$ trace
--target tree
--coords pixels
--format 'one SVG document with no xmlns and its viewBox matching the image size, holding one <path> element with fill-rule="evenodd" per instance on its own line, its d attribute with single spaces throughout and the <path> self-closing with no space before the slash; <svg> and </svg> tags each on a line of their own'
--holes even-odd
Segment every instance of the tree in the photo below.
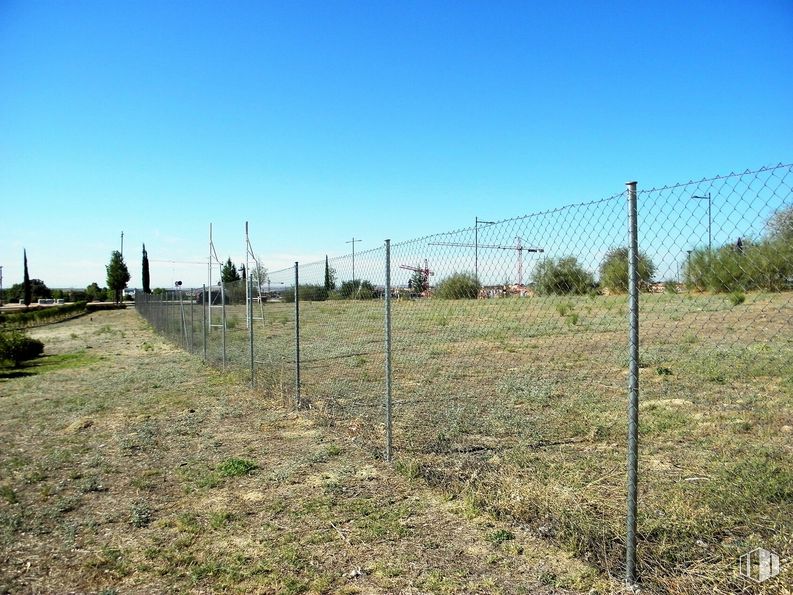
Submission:
<svg viewBox="0 0 793 595">
<path fill-rule="evenodd" d="M 246 281 L 247 277 L 247 273 L 245 264 L 241 264 L 239 269 L 240 271 L 242 281 Z"/>
<path fill-rule="evenodd" d="M 408 287 L 411 291 L 412 294 L 421 294 L 429 289 L 429 283 L 422 270 L 415 270 L 412 274 L 408 282 Z"/>
<path fill-rule="evenodd" d="M 536 291 L 541 294 L 586 294 L 594 287 L 594 280 L 593 275 L 584 269 L 577 261 L 575 257 L 570 256 L 557 259 L 550 258 L 541 262 L 535 267 L 532 278 Z"/>
<path fill-rule="evenodd" d="M 114 301 L 118 304 L 121 300 L 121 292 L 126 286 L 131 277 L 122 255 L 119 251 L 114 250 L 111 255 L 110 263 L 106 267 L 108 288 L 113 291 Z"/>
<path fill-rule="evenodd" d="M 240 280 L 240 276 L 235 266 L 230 257 L 223 266 L 221 270 L 221 280 L 225 283 L 231 283 Z"/>
<path fill-rule="evenodd" d="M 53 297 L 53 293 L 42 280 L 34 278 L 29 280 L 28 286 L 30 291 L 30 298 L 31 304 L 41 298 L 47 299 Z M 18 302 L 20 299 L 24 301 L 25 291 L 25 283 L 17 283 L 10 287 L 6 292 L 6 299 L 12 302 Z"/>
<path fill-rule="evenodd" d="M 142 259 L 142 282 L 143 292 L 147 294 L 151 294 L 150 281 L 150 277 L 149 264 L 145 243 L 143 244 Z"/>
<path fill-rule="evenodd" d="M 30 305 L 32 297 L 32 291 L 31 284 L 29 276 L 27 259 L 26 255 L 26 251 L 27 250 L 23 249 L 24 276 L 23 277 L 23 301 L 26 306 Z"/>
<path fill-rule="evenodd" d="M 268 279 L 267 269 L 261 265 L 261 257 L 253 259 L 253 265 L 250 271 L 251 279 L 253 287 L 261 291 L 262 286 L 266 284 Z"/>
<path fill-rule="evenodd" d="M 441 281 L 437 286 L 434 292 L 434 296 L 443 299 L 476 299 L 480 293 L 481 286 L 476 276 L 470 273 L 456 273 Z"/>
<path fill-rule="evenodd" d="M 99 287 L 97 283 L 94 282 L 85 288 L 85 294 L 87 301 L 103 301 L 107 291 L 103 288 Z"/>
<path fill-rule="evenodd" d="M 327 291 L 331 291 L 335 290 L 336 286 L 336 271 L 329 266 L 328 256 L 326 254 L 325 265 L 325 269 L 324 286 Z"/>
<path fill-rule="evenodd" d="M 620 247 L 609 250 L 600 266 L 600 280 L 602 285 L 609 288 L 612 292 L 623 293 L 628 291 L 629 277 L 628 271 L 629 251 L 628 247 Z M 638 274 L 640 286 L 647 286 L 651 282 L 656 270 L 654 263 L 644 254 L 640 251 L 638 255 Z"/>
<path fill-rule="evenodd" d="M 768 220 L 767 225 L 771 239 L 785 241 L 783 242 L 793 243 L 793 206 L 789 206 L 774 213 Z"/>
</svg>

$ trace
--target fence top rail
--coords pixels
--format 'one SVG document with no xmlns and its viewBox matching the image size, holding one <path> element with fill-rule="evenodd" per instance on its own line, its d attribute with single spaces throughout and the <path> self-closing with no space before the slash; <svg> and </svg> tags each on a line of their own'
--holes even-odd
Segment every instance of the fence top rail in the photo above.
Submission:
<svg viewBox="0 0 793 595">
<path fill-rule="evenodd" d="M 793 163 L 780 163 L 775 165 L 765 166 L 755 169 L 747 169 L 741 172 L 734 172 L 724 175 L 718 175 L 710 177 L 704 177 L 698 180 L 690 180 L 687 182 L 683 182 L 646 189 L 642 189 L 638 191 L 638 195 L 656 193 L 693 185 L 698 185 L 728 180 L 734 178 L 760 174 L 781 169 L 793 169 Z"/>
</svg>

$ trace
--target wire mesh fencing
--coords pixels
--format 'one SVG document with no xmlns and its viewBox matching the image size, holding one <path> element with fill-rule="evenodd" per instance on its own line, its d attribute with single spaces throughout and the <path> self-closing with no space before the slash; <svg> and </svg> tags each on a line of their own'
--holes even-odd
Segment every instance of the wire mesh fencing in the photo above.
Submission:
<svg viewBox="0 0 793 595">
<path fill-rule="evenodd" d="M 165 336 L 211 362 L 250 371 L 252 381 L 262 390 L 309 412 L 379 457 L 393 455 L 398 470 L 442 488 L 473 513 L 487 509 L 566 546 L 602 572 L 664 592 L 730 592 L 746 586 L 732 562 L 756 546 L 792 555 L 793 470 L 790 434 L 793 415 L 793 165 L 779 166 L 636 192 L 634 187 L 608 198 L 501 221 L 475 220 L 475 226 L 274 271 L 253 286 L 251 278 L 185 295 L 138 296 L 139 311 Z M 632 203 L 637 217 L 629 226 Z"/>
</svg>

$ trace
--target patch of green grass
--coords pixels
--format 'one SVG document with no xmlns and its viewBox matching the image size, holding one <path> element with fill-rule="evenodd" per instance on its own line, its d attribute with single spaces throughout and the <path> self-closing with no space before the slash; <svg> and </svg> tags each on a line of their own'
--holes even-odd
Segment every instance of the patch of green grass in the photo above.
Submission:
<svg viewBox="0 0 793 595">
<path fill-rule="evenodd" d="M 121 549 L 107 545 L 103 545 L 99 551 L 87 563 L 88 566 L 118 576 L 123 576 L 129 573 L 124 560 L 123 553 Z"/>
<path fill-rule="evenodd" d="M 209 520 L 210 526 L 214 529 L 218 529 L 222 528 L 231 523 L 236 519 L 235 514 L 229 511 L 217 511 L 210 513 Z"/>
<path fill-rule="evenodd" d="M 222 462 L 217 469 L 221 476 L 226 477 L 234 477 L 248 474 L 259 467 L 255 463 L 247 459 L 235 458 L 231 458 Z"/>
<path fill-rule="evenodd" d="M 0 488 L 0 497 L 4 500 L 9 504 L 15 504 L 19 501 L 16 493 L 14 489 L 10 486 L 6 485 L 2 485 Z"/>
<path fill-rule="evenodd" d="M 498 529 L 488 535 L 488 540 L 495 544 L 500 544 L 515 539 L 514 533 L 504 529 Z"/>
<path fill-rule="evenodd" d="M 0 364 L 0 379 L 44 374 L 49 372 L 83 367 L 99 361 L 98 357 L 88 354 L 84 351 L 80 351 L 73 353 L 50 355 L 45 355 L 39 358 L 21 363 L 19 367 L 15 368 L 4 367 Z"/>
</svg>

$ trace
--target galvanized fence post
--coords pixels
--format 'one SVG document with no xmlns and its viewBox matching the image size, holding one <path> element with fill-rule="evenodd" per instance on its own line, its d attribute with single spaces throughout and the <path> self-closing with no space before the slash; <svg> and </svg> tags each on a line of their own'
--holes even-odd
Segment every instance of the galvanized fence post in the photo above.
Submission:
<svg viewBox="0 0 793 595">
<path fill-rule="evenodd" d="M 226 299 L 225 284 L 221 279 L 221 297 L 222 319 L 222 360 L 223 370 L 227 369 L 226 368 Z"/>
<path fill-rule="evenodd" d="M 627 182 L 628 194 L 629 246 L 628 268 L 629 276 L 629 380 L 627 477 L 628 481 L 626 555 L 626 581 L 630 586 L 637 582 L 636 569 L 636 551 L 638 459 L 639 370 L 639 299 L 637 203 L 636 182 Z"/>
<path fill-rule="evenodd" d="M 202 323 L 203 341 L 203 358 L 206 363 L 207 357 L 207 338 L 208 332 L 207 323 L 208 325 L 207 316 L 207 310 L 206 306 L 207 302 L 207 290 L 206 285 L 202 285 L 202 309 L 203 319 Z"/>
<path fill-rule="evenodd" d="M 392 351 L 391 336 L 391 273 L 390 250 L 390 239 L 386 239 L 385 242 L 385 387 L 386 391 L 385 398 L 385 430 L 386 434 L 385 457 L 386 461 L 392 461 L 392 366 L 391 355 Z"/>
<path fill-rule="evenodd" d="M 184 339 L 184 349 L 189 351 L 189 341 L 187 329 L 187 320 L 184 308 L 184 304 L 183 293 L 180 286 L 179 290 L 179 305 L 181 321 L 182 333 L 181 333 Z"/>
<path fill-rule="evenodd" d="M 251 387 L 254 388 L 256 384 L 255 379 L 254 343 L 253 316 L 253 307 L 252 278 L 249 271 L 246 271 L 247 277 L 246 289 L 247 299 L 247 308 L 249 343 L 250 369 L 251 375 Z"/>
<path fill-rule="evenodd" d="M 300 322 L 299 299 L 299 263 L 295 261 L 294 270 L 295 283 L 294 292 L 295 314 L 295 380 L 296 402 L 296 407 L 299 409 L 301 405 L 301 391 L 300 368 Z"/>
<path fill-rule="evenodd" d="M 189 305 L 190 303 L 190 353 L 193 354 L 194 342 L 194 314 L 195 290 L 191 289 Z"/>
</svg>

